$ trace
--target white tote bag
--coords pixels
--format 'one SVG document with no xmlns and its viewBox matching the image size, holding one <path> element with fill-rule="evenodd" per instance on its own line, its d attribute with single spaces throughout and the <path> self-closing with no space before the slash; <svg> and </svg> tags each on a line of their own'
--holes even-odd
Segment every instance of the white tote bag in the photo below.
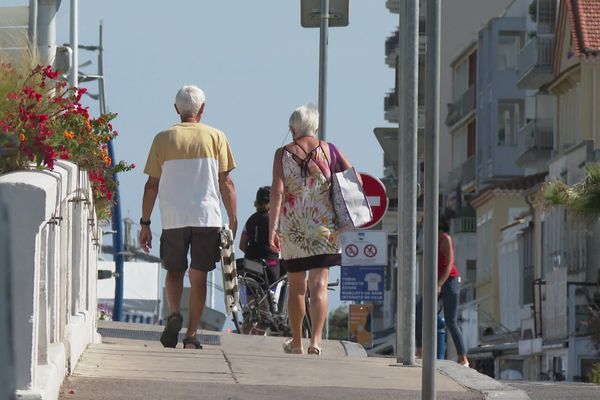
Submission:
<svg viewBox="0 0 600 400">
<path fill-rule="evenodd" d="M 372 220 L 373 216 L 371 208 L 369 204 L 363 188 L 359 180 L 358 175 L 353 166 L 343 171 L 332 173 L 332 190 L 331 194 L 333 207 L 335 211 L 337 219 L 337 227 L 341 230 L 346 230 L 358 228 Z M 332 170 L 335 171 L 339 158 L 339 154 L 337 148 L 330 143 L 330 152 L 332 160 Z"/>
</svg>

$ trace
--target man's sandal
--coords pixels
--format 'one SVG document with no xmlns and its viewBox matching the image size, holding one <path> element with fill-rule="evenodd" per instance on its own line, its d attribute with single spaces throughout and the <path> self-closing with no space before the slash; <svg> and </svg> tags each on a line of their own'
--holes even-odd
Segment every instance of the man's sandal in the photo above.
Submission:
<svg viewBox="0 0 600 400">
<path fill-rule="evenodd" d="M 163 331 L 161 335 L 160 340 L 161 344 L 165 347 L 171 348 L 175 348 L 177 345 L 179 333 L 182 327 L 183 319 L 182 315 L 179 313 L 173 313 L 167 318 L 167 322 Z"/>
<path fill-rule="evenodd" d="M 283 351 L 287 354 L 304 354 L 304 350 L 302 346 L 296 347 L 292 347 L 292 338 L 288 338 L 283 344 Z"/>
<path fill-rule="evenodd" d="M 309 346 L 307 350 L 307 354 L 312 355 L 319 355 L 319 357 L 322 353 L 322 349 L 319 347 L 311 345 L 312 346 Z"/>
<path fill-rule="evenodd" d="M 183 340 L 183 342 L 184 350 L 188 344 L 192 345 L 196 348 L 194 349 L 203 349 L 202 345 L 201 345 L 197 336 L 197 335 L 190 337 L 185 337 Z"/>
</svg>

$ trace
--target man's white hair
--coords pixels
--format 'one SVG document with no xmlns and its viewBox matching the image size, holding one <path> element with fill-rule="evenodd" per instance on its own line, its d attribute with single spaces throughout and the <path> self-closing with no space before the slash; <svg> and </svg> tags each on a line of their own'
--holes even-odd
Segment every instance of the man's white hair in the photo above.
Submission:
<svg viewBox="0 0 600 400">
<path fill-rule="evenodd" d="M 306 136 L 316 136 L 319 124 L 319 114 L 317 108 L 311 104 L 301 106 L 294 110 L 289 119 L 289 126 L 294 132 L 294 139 Z"/>
<path fill-rule="evenodd" d="M 182 117 L 195 117 L 198 113 L 201 107 L 205 102 L 205 94 L 201 89 L 193 85 L 184 85 L 178 92 L 176 96 L 175 102 L 177 109 Z"/>
</svg>

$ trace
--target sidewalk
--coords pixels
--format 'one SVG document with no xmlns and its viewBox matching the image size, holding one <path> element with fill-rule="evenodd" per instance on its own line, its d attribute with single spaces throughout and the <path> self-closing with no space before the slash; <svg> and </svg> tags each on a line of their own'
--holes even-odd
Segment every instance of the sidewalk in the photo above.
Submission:
<svg viewBox="0 0 600 400">
<path fill-rule="evenodd" d="M 103 343 L 89 346 L 72 375 L 65 380 L 61 390 L 61 399 L 221 399 L 225 400 L 282 399 L 420 399 L 421 367 L 398 366 L 393 358 L 367 357 L 363 350 L 355 344 L 337 341 L 327 341 L 323 346 L 323 356 L 287 355 L 281 349 L 282 338 L 251 336 L 203 331 L 203 341 L 211 341 L 201 350 L 164 349 L 157 340 L 143 340 L 126 338 L 104 337 Z M 439 362 L 436 379 L 438 399 L 527 399 L 524 393 L 450 361 Z M 150 337 L 161 331 L 163 327 L 109 322 L 99 324 L 99 329 L 112 335 L 127 333 Z"/>
</svg>

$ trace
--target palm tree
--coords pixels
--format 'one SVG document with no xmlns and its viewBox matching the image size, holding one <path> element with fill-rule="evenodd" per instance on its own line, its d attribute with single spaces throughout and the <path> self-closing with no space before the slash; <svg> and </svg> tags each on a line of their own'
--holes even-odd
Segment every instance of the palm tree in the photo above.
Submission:
<svg viewBox="0 0 600 400">
<path fill-rule="evenodd" d="M 544 192 L 544 198 L 547 204 L 564 206 L 575 214 L 584 217 L 600 217 L 600 163 L 588 163 L 585 167 L 586 176 L 582 181 L 571 186 L 566 185 L 562 180 L 557 179 L 548 183 Z"/>
<path fill-rule="evenodd" d="M 585 167 L 586 176 L 582 181 L 571 186 L 566 185 L 563 181 L 559 179 L 549 182 L 546 186 L 543 196 L 547 204 L 552 205 L 559 205 L 563 206 L 576 215 L 595 222 L 600 216 L 600 163 L 588 163 Z M 600 350 L 600 310 L 597 306 L 592 304 L 590 306 L 591 318 L 587 321 L 591 334 L 591 339 L 597 349 Z M 596 363 L 588 377 L 592 383 L 600 383 L 600 363 Z"/>
</svg>

